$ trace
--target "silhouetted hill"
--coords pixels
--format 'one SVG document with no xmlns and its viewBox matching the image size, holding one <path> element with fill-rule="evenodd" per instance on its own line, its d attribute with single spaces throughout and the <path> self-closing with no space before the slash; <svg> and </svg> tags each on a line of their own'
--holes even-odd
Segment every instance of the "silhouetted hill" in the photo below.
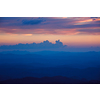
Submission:
<svg viewBox="0 0 100 100">
<path fill-rule="evenodd" d="M 18 50 L 15 50 L 11 51 L 4 51 L 0 52 L 0 56 L 2 54 L 21 54 L 19 55 L 28 54 L 32 54 L 28 51 L 22 51 Z"/>
<path fill-rule="evenodd" d="M 29 53 L 25 52 L 21 51 L 15 51 L 12 53 L 4 53 L 4 52 L 0 54 L 0 81 L 2 80 L 6 80 L 11 78 L 13 79 L 17 78 L 30 77 L 28 76 L 35 77 L 43 77 L 48 76 L 46 77 L 59 76 L 63 76 L 71 78 L 79 79 L 80 80 L 84 78 L 87 80 L 100 80 L 100 52 L 65 52 L 47 51 L 35 52 Z M 22 54 L 20 53 L 22 52 Z"/>
<path fill-rule="evenodd" d="M 97 80 L 85 81 L 80 80 L 66 77 L 59 76 L 55 76 L 53 77 L 44 77 L 40 78 L 32 77 L 27 77 L 20 79 L 11 79 L 3 81 L 0 81 L 0 84 L 100 84 L 100 81 Z"/>
</svg>

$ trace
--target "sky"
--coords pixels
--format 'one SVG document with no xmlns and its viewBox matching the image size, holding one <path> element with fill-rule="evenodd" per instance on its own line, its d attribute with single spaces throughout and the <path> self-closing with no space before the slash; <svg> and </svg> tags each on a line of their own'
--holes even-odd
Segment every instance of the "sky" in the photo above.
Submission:
<svg viewBox="0 0 100 100">
<path fill-rule="evenodd" d="M 38 43 L 42 42 L 46 40 L 49 40 L 50 42 L 55 43 L 55 41 L 59 39 L 65 45 L 73 47 L 92 47 L 90 46 L 96 47 L 100 46 L 100 17 L 0 17 L 0 45 L 12 45 L 20 43 L 34 43 L 32 42 Z"/>
</svg>

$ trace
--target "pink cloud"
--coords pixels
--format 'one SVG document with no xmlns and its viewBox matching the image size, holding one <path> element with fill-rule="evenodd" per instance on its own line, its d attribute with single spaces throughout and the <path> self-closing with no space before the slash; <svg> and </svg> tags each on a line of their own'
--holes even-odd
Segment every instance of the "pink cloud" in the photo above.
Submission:
<svg viewBox="0 0 100 100">
<path fill-rule="evenodd" d="M 15 18 L 1 19 L 0 30 L 0 34 L 8 33 L 13 34 L 48 34 L 67 35 L 84 34 L 90 34 L 99 35 L 99 32 L 97 32 L 96 29 L 94 30 L 96 31 L 93 31 L 91 30 L 94 28 L 98 28 L 100 29 L 100 22 L 99 24 L 100 18 L 96 18 L 84 17 L 70 17 L 66 18 L 60 17 L 61 18 L 57 17 L 59 18 L 53 17 L 45 17 L 41 18 L 33 17 L 35 18 L 27 17 L 29 18 L 25 17 L 17 18 L 19 17 Z M 41 20 L 41 23 L 37 23 L 36 25 L 32 24 L 32 25 L 28 23 L 34 20 L 39 20 L 37 19 Z M 22 21 L 24 20 L 27 20 L 28 25 L 23 25 Z M 90 32 L 92 33 L 89 33 Z"/>
</svg>

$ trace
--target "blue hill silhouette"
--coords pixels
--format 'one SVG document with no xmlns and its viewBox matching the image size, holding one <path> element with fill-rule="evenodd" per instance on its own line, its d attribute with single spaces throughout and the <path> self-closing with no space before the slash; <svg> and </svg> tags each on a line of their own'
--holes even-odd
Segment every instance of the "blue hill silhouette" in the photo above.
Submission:
<svg viewBox="0 0 100 100">
<path fill-rule="evenodd" d="M 12 52 L 0 53 L 0 81 L 6 80 L 8 79 L 12 79 L 28 77 L 35 77 L 37 78 L 46 77 L 61 76 L 71 78 L 81 80 L 83 81 L 88 80 L 88 81 L 92 80 L 96 80 L 100 81 L 100 52 L 64 52 L 53 51 L 49 51 L 33 52 L 14 51 Z M 62 83 L 62 80 L 58 80 L 61 82 L 60 83 Z M 54 77 L 52 80 L 52 84 L 53 82 Z M 58 84 L 59 82 L 57 80 L 57 82 Z M 27 83 L 26 81 L 25 83 Z M 49 81 L 49 78 L 48 79 Z"/>
<path fill-rule="evenodd" d="M 44 77 L 40 78 L 32 77 L 27 77 L 19 79 L 11 79 L 3 81 L 0 81 L 0 84 L 100 84 L 100 81 L 96 80 L 89 80 L 91 81 L 84 80 L 80 80 L 66 77 L 59 76 L 55 76 L 53 77 Z"/>
</svg>

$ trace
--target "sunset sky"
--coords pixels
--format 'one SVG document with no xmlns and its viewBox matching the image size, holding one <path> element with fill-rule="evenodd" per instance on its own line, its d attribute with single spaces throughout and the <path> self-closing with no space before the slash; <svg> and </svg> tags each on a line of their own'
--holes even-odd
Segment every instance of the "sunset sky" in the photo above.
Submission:
<svg viewBox="0 0 100 100">
<path fill-rule="evenodd" d="M 38 43 L 42 42 L 46 40 L 48 40 L 53 43 L 55 43 L 55 39 L 56 40 L 60 39 L 61 43 L 62 41 L 64 45 L 80 47 L 83 47 L 100 46 L 100 18 L 96 17 L 0 17 L 0 45 L 11 45 L 21 43 L 31 43 L 35 42 Z"/>
</svg>

